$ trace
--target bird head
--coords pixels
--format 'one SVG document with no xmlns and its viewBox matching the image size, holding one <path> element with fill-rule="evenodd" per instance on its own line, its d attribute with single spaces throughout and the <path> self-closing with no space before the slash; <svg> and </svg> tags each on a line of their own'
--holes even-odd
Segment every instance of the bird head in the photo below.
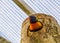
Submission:
<svg viewBox="0 0 60 43">
<path fill-rule="evenodd" d="M 36 31 L 41 29 L 42 27 L 42 23 L 38 21 L 38 19 L 34 16 L 29 16 L 30 23 L 29 30 L 32 31 Z"/>
<path fill-rule="evenodd" d="M 31 23 L 36 23 L 38 21 L 35 16 L 29 16 L 30 22 Z"/>
</svg>

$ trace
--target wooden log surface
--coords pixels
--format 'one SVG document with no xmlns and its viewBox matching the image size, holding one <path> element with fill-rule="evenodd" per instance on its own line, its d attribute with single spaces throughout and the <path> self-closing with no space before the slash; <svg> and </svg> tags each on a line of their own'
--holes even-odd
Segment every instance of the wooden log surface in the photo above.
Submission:
<svg viewBox="0 0 60 43">
<path fill-rule="evenodd" d="M 30 32 L 28 29 L 30 23 L 28 19 L 25 20 L 22 25 L 21 36 L 21 43 L 60 43 L 60 27 L 56 20 L 55 19 L 55 18 L 49 15 L 43 14 L 35 14 L 33 15 L 36 16 L 37 20 L 38 18 L 38 21 L 42 22 L 43 26 L 44 27 L 40 30 L 36 32 Z"/>
</svg>

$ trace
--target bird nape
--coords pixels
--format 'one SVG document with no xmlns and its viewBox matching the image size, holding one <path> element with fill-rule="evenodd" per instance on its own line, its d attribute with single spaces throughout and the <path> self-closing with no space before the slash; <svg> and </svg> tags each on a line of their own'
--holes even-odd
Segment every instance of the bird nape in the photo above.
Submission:
<svg viewBox="0 0 60 43">
<path fill-rule="evenodd" d="M 29 29 L 31 32 L 35 32 L 41 29 L 43 25 L 42 24 L 41 22 L 37 20 L 35 16 L 29 16 L 30 24 Z"/>
</svg>

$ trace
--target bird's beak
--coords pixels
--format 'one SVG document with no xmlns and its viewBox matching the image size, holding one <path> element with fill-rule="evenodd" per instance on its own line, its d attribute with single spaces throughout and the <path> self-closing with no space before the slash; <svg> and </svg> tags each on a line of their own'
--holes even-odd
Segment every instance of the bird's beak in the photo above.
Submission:
<svg viewBox="0 0 60 43">
<path fill-rule="evenodd" d="M 29 17 L 26 19 L 31 20 L 31 18 Z"/>
</svg>

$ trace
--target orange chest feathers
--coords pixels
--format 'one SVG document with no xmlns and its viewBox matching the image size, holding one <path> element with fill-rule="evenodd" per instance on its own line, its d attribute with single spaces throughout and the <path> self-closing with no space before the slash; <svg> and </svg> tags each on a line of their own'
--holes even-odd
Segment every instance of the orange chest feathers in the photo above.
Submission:
<svg viewBox="0 0 60 43">
<path fill-rule="evenodd" d="M 29 29 L 31 30 L 35 30 L 41 28 L 42 24 L 39 22 L 35 22 L 37 23 L 31 23 Z"/>
</svg>

